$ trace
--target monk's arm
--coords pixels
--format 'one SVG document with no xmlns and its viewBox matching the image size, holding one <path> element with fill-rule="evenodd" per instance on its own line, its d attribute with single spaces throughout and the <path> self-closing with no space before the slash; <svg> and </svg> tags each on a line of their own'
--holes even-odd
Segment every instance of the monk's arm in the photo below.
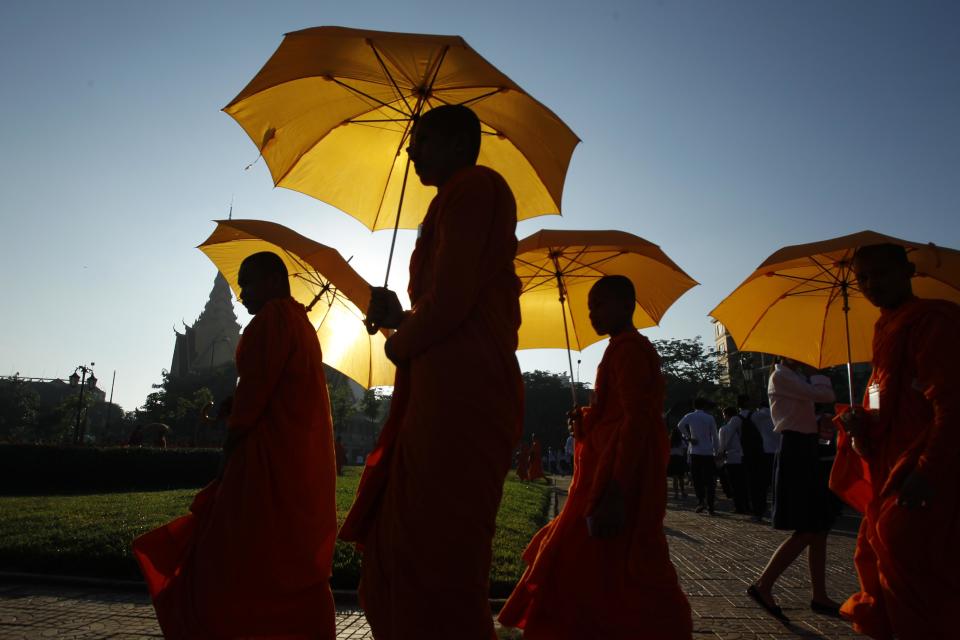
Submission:
<svg viewBox="0 0 960 640">
<path fill-rule="evenodd" d="M 228 422 L 229 431 L 238 435 L 245 433 L 255 426 L 268 407 L 290 354 L 292 347 L 289 336 L 290 329 L 286 326 L 281 313 L 277 306 L 271 304 L 262 309 L 248 326 L 243 335 L 243 353 L 238 362 L 240 376 L 234 396 L 232 410 Z"/>
<path fill-rule="evenodd" d="M 456 186 L 456 191 L 450 194 L 438 222 L 434 271 L 435 277 L 430 288 L 417 302 L 414 308 L 391 339 L 393 353 L 402 361 L 417 355 L 436 343 L 444 340 L 465 320 L 476 304 L 486 273 L 482 258 L 488 249 L 489 243 L 497 241 L 493 236 L 498 222 L 497 217 L 504 215 L 503 203 L 498 202 L 497 192 L 489 177 L 481 174 L 473 176 Z"/>
<path fill-rule="evenodd" d="M 921 471 L 934 477 L 944 478 L 955 472 L 960 459 L 960 392 L 957 388 L 957 367 L 960 360 L 960 340 L 957 335 L 958 319 L 946 317 L 939 314 L 932 314 L 910 333 L 917 370 L 915 386 L 922 390 L 934 409 L 934 421 L 918 465 Z"/>
</svg>

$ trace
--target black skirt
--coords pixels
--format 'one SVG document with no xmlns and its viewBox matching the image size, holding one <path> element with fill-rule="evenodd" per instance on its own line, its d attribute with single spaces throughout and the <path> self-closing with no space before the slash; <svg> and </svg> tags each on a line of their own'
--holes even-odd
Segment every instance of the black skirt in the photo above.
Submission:
<svg viewBox="0 0 960 640">
<path fill-rule="evenodd" d="M 831 492 L 828 485 L 831 462 L 821 460 L 818 448 L 818 433 L 806 434 L 793 431 L 783 431 L 780 452 L 776 455 L 774 477 L 773 528 L 808 533 L 829 531 L 840 513 L 842 504 L 837 496 Z"/>
</svg>

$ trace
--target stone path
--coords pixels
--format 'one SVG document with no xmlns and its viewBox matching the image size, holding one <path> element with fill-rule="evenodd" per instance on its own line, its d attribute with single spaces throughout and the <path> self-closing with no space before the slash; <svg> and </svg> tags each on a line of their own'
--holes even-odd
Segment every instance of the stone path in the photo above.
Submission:
<svg viewBox="0 0 960 640">
<path fill-rule="evenodd" d="M 860 639 L 845 622 L 810 613 L 805 557 L 798 560 L 781 578 L 775 595 L 794 624 L 787 628 L 768 616 L 745 595 L 747 585 L 758 574 L 777 545 L 785 538 L 784 534 L 725 511 L 730 505 L 720 500 L 718 514 L 712 517 L 694 513 L 694 499 L 670 501 L 665 527 L 674 562 L 693 609 L 694 637 L 700 640 L 719 638 L 725 639 L 776 640 L 789 638 Z M 9 581 L 0 583 L 0 640 L 47 638 L 98 639 L 161 638 L 147 595 L 138 591 L 118 591 L 103 587 L 70 586 Z M 839 600 L 857 588 L 852 562 L 856 521 L 848 516 L 839 524 L 844 531 L 831 536 L 828 545 L 828 584 L 832 595 Z M 337 615 L 338 640 L 356 640 L 372 638 L 360 611 L 343 608 Z M 520 638 L 519 634 L 501 630 L 503 638 Z"/>
</svg>

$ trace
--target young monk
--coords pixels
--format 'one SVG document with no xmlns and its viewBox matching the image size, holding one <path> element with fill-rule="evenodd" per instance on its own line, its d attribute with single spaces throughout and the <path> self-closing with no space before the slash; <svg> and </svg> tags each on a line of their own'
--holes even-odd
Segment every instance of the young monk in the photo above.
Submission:
<svg viewBox="0 0 960 640">
<path fill-rule="evenodd" d="M 232 402 L 222 408 L 229 412 L 223 476 L 199 492 L 191 506 L 191 513 L 134 540 L 133 549 L 147 583 L 164 637 L 195 640 L 248 637 L 330 639 L 335 637 L 334 605 L 329 584 L 337 523 L 334 498 L 335 468 L 330 410 L 319 344 L 303 306 L 290 297 L 287 271 L 281 259 L 273 253 L 257 253 L 244 260 L 239 273 L 240 299 L 254 317 L 243 333 L 236 356 L 239 380 Z"/>
<path fill-rule="evenodd" d="M 533 481 L 545 478 L 542 461 L 542 448 L 540 443 L 533 434 L 531 449 L 529 455 L 529 463 L 528 480 Z"/>
<path fill-rule="evenodd" d="M 522 427 L 522 380 L 516 357 L 520 284 L 514 270 L 516 213 L 514 197 L 503 178 L 491 169 L 476 165 L 480 144 L 480 126 L 475 114 L 464 106 L 442 106 L 427 113 L 415 124 L 408 153 L 423 184 L 437 186 L 411 260 L 409 288 L 413 309 L 404 313 L 395 295 L 387 289 L 374 289 L 367 316 L 369 325 L 398 328 L 386 343 L 386 354 L 398 365 L 391 410 L 375 450 L 368 460 L 354 505 L 340 533 L 342 539 L 358 542 L 363 552 L 360 597 L 373 633 L 380 640 L 435 638 L 463 640 L 491 640 L 494 636 L 488 585 L 495 521 L 503 486 Z M 467 451 L 469 455 L 451 456 L 450 451 Z"/>
<path fill-rule="evenodd" d="M 517 468 L 516 472 L 519 479 L 524 482 L 529 480 L 530 447 L 525 441 L 522 441 L 519 448 L 517 456 Z"/>
<path fill-rule="evenodd" d="M 572 412 L 576 441 L 576 461 L 568 499 L 560 514 L 534 537 L 524 553 L 528 568 L 497 618 L 503 625 L 523 628 L 526 640 L 574 640 L 688 639 L 692 634 L 691 611 L 669 557 L 663 526 L 666 504 L 664 485 L 669 449 L 662 417 L 664 383 L 657 354 L 650 342 L 635 330 L 632 321 L 636 296 L 631 281 L 623 276 L 607 276 L 598 281 L 589 293 L 590 320 L 598 334 L 612 336 L 597 372 L 596 398 L 589 408 Z"/>
<path fill-rule="evenodd" d="M 847 415 L 843 426 L 852 440 L 841 439 L 831 481 L 833 489 L 864 512 L 854 558 L 862 589 L 843 604 L 841 611 L 859 632 L 881 640 L 896 638 L 904 640 L 958 637 L 957 613 L 960 609 L 960 476 L 957 469 L 960 458 L 960 398 L 957 369 L 960 358 L 960 307 L 951 302 L 913 297 L 911 282 L 915 269 L 901 245 L 886 244 L 863 247 L 856 252 L 852 266 L 863 295 L 882 311 L 873 338 L 873 371 L 862 410 Z M 840 470 L 859 471 L 842 475 Z"/>
</svg>

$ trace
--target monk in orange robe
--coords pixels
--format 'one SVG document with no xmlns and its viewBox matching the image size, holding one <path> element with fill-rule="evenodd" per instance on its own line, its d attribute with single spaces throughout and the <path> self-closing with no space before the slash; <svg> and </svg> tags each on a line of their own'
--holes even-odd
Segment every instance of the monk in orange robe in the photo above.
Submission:
<svg viewBox="0 0 960 640">
<path fill-rule="evenodd" d="M 882 311 L 873 338 L 873 370 L 862 409 L 849 413 L 841 423 L 850 437 L 840 441 L 830 487 L 864 512 L 854 557 L 861 589 L 844 603 L 840 612 L 853 622 L 855 630 L 881 640 L 896 638 L 903 640 L 960 637 L 957 614 L 960 609 L 960 490 L 960 395 L 958 369 L 960 362 L 960 307 L 948 301 L 915 298 L 910 283 L 915 269 L 902 246 L 889 244 L 864 247 L 856 252 L 852 266 L 863 295 Z"/>
<path fill-rule="evenodd" d="M 197 640 L 237 638 L 302 638 L 330 640 L 335 639 L 335 611 L 329 582 L 336 531 L 335 476 L 332 424 L 319 344 L 304 307 L 290 297 L 287 270 L 276 254 L 259 253 L 244 260 L 239 275 L 242 302 L 254 316 L 241 337 L 235 358 L 240 379 L 231 403 L 225 403 L 220 413 L 229 412 L 225 463 L 221 477 L 202 490 L 191 505 L 191 513 L 134 540 L 133 549 L 147 583 L 165 638 Z"/>
<path fill-rule="evenodd" d="M 529 464 L 528 479 L 532 481 L 538 479 L 545 478 L 542 461 L 542 448 L 540 443 L 534 435 L 532 438 L 532 444 L 529 455 Z"/>
<path fill-rule="evenodd" d="M 413 310 L 404 313 L 395 295 L 387 289 L 374 289 L 367 317 L 368 325 L 398 328 L 386 343 L 386 353 L 398 366 L 389 417 L 363 472 L 358 495 L 339 536 L 363 548 L 360 600 L 375 637 L 380 640 L 417 640 L 424 639 L 493 640 L 493 620 L 489 602 L 489 574 L 496 517 L 504 483 L 521 430 L 523 385 L 516 357 L 520 283 L 514 271 L 516 213 L 514 197 L 503 178 L 491 169 L 475 165 L 480 143 L 479 120 L 464 106 L 443 106 L 426 113 L 414 127 L 408 153 L 423 184 L 440 187 L 428 210 L 410 264 L 409 292 Z"/>
<path fill-rule="evenodd" d="M 688 640 L 692 633 L 691 611 L 672 564 L 662 526 L 667 503 L 664 481 L 670 451 L 662 415 L 665 385 L 658 356 L 650 342 L 636 331 L 632 322 L 635 300 L 633 283 L 623 276 L 607 276 L 598 281 L 589 294 L 590 319 L 597 333 L 612 336 L 598 369 L 592 406 L 571 412 L 576 441 L 574 472 L 567 501 L 559 515 L 535 535 L 523 555 L 528 568 L 498 616 L 503 625 L 522 628 L 524 640 L 582 640 L 588 637 L 609 640 Z"/>
<path fill-rule="evenodd" d="M 518 477 L 521 481 L 525 481 L 529 480 L 530 448 L 525 442 L 521 442 L 518 453 L 517 460 L 517 468 L 516 472 Z"/>
</svg>

